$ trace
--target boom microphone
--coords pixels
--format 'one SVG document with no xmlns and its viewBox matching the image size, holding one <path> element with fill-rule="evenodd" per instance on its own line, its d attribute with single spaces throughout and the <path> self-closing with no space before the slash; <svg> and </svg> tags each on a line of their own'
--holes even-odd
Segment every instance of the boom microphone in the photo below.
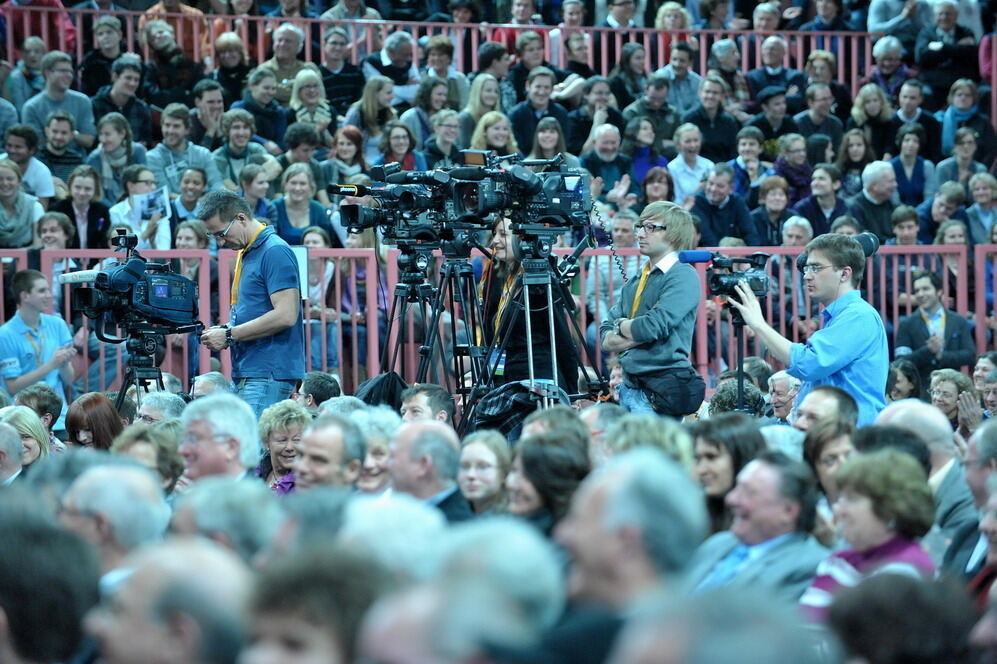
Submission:
<svg viewBox="0 0 997 664">
<path fill-rule="evenodd" d="M 471 181 L 482 181 L 488 176 L 488 172 L 486 169 L 479 167 L 462 167 L 458 168 L 454 168 L 448 172 L 452 179 Z"/>
<path fill-rule="evenodd" d="M 58 276 L 58 282 L 61 284 L 88 283 L 95 281 L 96 277 L 101 272 L 98 270 L 84 270 L 86 271 L 67 272 L 63 273 Z"/>
<path fill-rule="evenodd" d="M 702 250 L 687 250 L 678 252 L 678 258 L 681 263 L 692 264 L 708 262 L 713 261 L 713 252 Z"/>
</svg>

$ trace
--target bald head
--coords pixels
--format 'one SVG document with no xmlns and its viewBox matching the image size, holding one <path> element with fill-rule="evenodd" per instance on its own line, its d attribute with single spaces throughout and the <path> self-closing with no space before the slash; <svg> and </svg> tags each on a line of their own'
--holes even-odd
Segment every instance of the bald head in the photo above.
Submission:
<svg viewBox="0 0 997 664">
<path fill-rule="evenodd" d="M 894 425 L 911 432 L 920 438 L 927 444 L 932 457 L 932 467 L 937 467 L 938 462 L 947 462 L 956 452 L 952 426 L 944 414 L 936 407 L 916 399 L 906 399 L 889 404 L 876 418 L 875 424 Z"/>
</svg>

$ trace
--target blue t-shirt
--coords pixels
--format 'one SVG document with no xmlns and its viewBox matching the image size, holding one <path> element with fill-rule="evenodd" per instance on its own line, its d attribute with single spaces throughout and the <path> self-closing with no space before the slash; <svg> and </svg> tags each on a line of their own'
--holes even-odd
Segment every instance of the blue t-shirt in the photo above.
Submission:
<svg viewBox="0 0 997 664">
<path fill-rule="evenodd" d="M 37 333 L 26 325 L 18 312 L 6 323 L 0 327 L 0 370 L 4 379 L 4 388 L 6 392 L 6 380 L 15 379 L 30 372 L 52 359 L 56 350 L 72 343 L 72 336 L 68 327 L 64 320 L 54 315 L 40 314 L 39 329 Z M 50 386 L 64 401 L 65 389 L 59 370 L 53 370 L 40 381 Z M 65 402 L 63 408 L 53 430 L 64 430 Z"/>
<path fill-rule="evenodd" d="M 853 396 L 858 406 L 858 426 L 873 424 L 877 415 L 885 406 L 885 391 L 888 374 L 889 358 L 885 329 L 881 317 L 875 309 L 861 298 L 859 291 L 853 290 L 840 296 L 822 311 L 823 327 L 812 334 L 805 344 L 795 343 L 791 345 L 789 374 L 804 382 L 795 401 L 799 404 L 814 386 L 831 385 L 842 389 Z"/>
<path fill-rule="evenodd" d="M 297 262 L 293 252 L 286 242 L 279 237 L 270 226 L 264 228 L 248 251 L 244 252 L 237 302 L 232 309 L 230 319 L 232 326 L 255 319 L 274 309 L 269 298 L 273 293 L 288 289 L 296 289 L 301 292 Z M 284 380 L 298 380 L 304 377 L 304 336 L 302 312 L 299 301 L 296 324 L 271 336 L 238 343 L 232 345 L 233 379 L 252 378 L 268 378 Z"/>
</svg>

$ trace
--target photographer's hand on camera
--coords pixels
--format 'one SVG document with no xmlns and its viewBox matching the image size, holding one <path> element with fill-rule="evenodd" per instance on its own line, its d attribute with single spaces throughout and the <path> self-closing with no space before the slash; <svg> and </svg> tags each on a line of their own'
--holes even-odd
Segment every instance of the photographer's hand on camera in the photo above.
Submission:
<svg viewBox="0 0 997 664">
<path fill-rule="evenodd" d="M 790 360 L 791 342 L 768 324 L 765 318 L 760 303 L 748 283 L 741 280 L 735 287 L 737 291 L 738 297 L 729 297 L 728 302 L 741 314 L 746 326 L 752 330 L 768 348 L 770 353 L 782 363 L 788 364 Z"/>
<path fill-rule="evenodd" d="M 230 328 L 227 326 L 213 326 L 204 330 L 201 335 L 201 343 L 211 350 L 218 351 L 223 350 L 229 347 L 230 343 L 228 339 L 228 335 Z"/>
</svg>

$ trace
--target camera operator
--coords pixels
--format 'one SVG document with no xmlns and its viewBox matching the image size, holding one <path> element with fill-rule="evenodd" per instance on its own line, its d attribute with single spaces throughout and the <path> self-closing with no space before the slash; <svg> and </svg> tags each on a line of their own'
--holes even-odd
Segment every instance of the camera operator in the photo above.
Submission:
<svg viewBox="0 0 997 664">
<path fill-rule="evenodd" d="M 645 207 L 636 226 L 639 249 L 649 260 L 639 278 L 630 279 L 623 288 L 621 296 L 600 327 L 603 350 L 618 353 L 624 376 L 620 391 L 620 404 L 632 413 L 653 412 L 679 417 L 697 411 L 704 395 L 704 384 L 689 361 L 696 316 L 702 297 L 700 278 L 693 267 L 678 262 L 677 252 L 695 247 L 695 223 L 691 214 L 675 203 L 660 200 Z"/>
<path fill-rule="evenodd" d="M 529 379 L 528 343 L 533 346 L 534 378 L 553 380 L 550 349 L 552 345 L 551 334 L 555 334 L 559 387 L 569 394 L 576 392 L 579 361 L 575 342 L 564 317 L 555 312 L 554 321 L 555 330 L 549 330 L 546 291 L 541 287 L 530 287 L 531 326 L 532 340 L 526 336 L 526 318 L 519 309 L 508 334 L 504 354 L 499 358 L 489 358 L 489 369 L 496 367 L 496 385 Z M 522 300 L 518 286 L 523 272 L 520 262 L 514 251 L 514 244 L 517 240 L 509 219 L 503 217 L 495 226 L 490 247 L 493 257 L 483 270 L 481 282 L 485 343 L 491 343 L 501 330 L 501 321 L 507 308 Z M 554 305 L 563 307 L 554 289 Z M 495 343 L 496 349 L 500 346 L 502 338 Z"/>
<path fill-rule="evenodd" d="M 208 192 L 200 205 L 199 215 L 210 235 L 215 237 L 220 246 L 239 250 L 232 285 L 230 323 L 211 327 L 202 332 L 201 342 L 213 351 L 232 347 L 232 378 L 238 388 L 238 393 L 253 409 L 257 418 L 268 405 L 291 397 L 296 383 L 304 377 L 304 341 L 300 289 L 296 258 L 287 243 L 278 236 L 273 227 L 265 225 L 254 218 L 247 202 L 236 193 L 226 190 Z"/>
<path fill-rule="evenodd" d="M 883 409 L 889 361 L 885 328 L 879 315 L 873 307 L 863 300 L 858 289 L 867 261 L 860 242 L 839 233 L 827 233 L 806 244 L 807 260 L 804 270 L 804 284 L 811 299 L 824 305 L 822 328 L 814 332 L 805 343 L 793 343 L 781 335 L 765 320 L 760 304 L 745 281 L 736 286 L 741 301 L 731 297 L 730 302 L 741 314 L 747 324 L 776 359 L 787 365 L 788 374 L 804 381 L 796 399 L 797 405 L 816 385 L 833 385 L 854 396 L 859 408 L 858 426 L 871 424 L 879 411 Z"/>
</svg>

